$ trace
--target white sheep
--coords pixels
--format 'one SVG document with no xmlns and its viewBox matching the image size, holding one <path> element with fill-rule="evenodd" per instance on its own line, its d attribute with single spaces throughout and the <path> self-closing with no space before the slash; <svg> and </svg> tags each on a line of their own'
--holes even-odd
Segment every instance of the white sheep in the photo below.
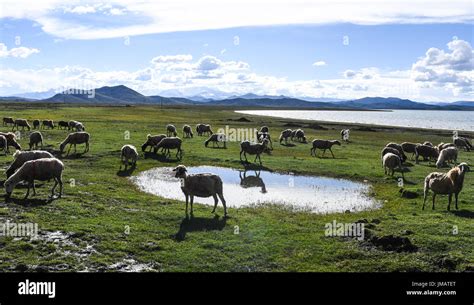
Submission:
<svg viewBox="0 0 474 305">
<path fill-rule="evenodd" d="M 65 165 L 59 160 L 55 158 L 46 158 L 44 159 L 40 159 L 28 161 L 21 166 L 15 173 L 6 180 L 4 184 L 7 200 L 9 199 L 15 187 L 20 182 L 25 180 L 28 184 L 28 189 L 24 199 L 28 198 L 31 186 L 33 189 L 33 195 L 36 195 L 34 180 L 44 181 L 54 179 L 55 183 L 51 191 L 51 197 L 54 197 L 54 191 L 59 183 L 60 187 L 59 197 L 63 196 L 62 195 L 63 190 L 62 173 Z"/>
<path fill-rule="evenodd" d="M 399 168 L 399 169 L 402 174 L 403 179 L 404 179 L 404 175 L 403 170 L 401 166 L 401 161 L 400 157 L 392 153 L 388 153 L 383 156 L 383 161 L 384 173 L 389 175 L 391 171 L 391 176 L 395 175 L 394 174 L 395 168 Z"/>
<path fill-rule="evenodd" d="M 138 157 L 138 153 L 134 145 L 124 145 L 121 149 L 121 163 L 124 164 L 126 170 L 129 164 L 129 160 L 133 161 L 132 162 L 132 166 L 135 168 Z"/>
<path fill-rule="evenodd" d="M 456 147 L 448 147 L 444 149 L 439 153 L 439 156 L 437 160 L 436 165 L 437 168 L 441 168 L 445 163 L 446 162 L 452 161 L 457 162 L 458 150 Z"/>
<path fill-rule="evenodd" d="M 433 192 L 432 207 L 433 211 L 435 208 L 435 198 L 437 194 L 449 195 L 447 210 L 449 211 L 452 199 L 452 194 L 456 195 L 455 196 L 455 206 L 458 210 L 458 196 L 462 189 L 464 180 L 465 173 L 471 171 L 467 163 L 461 163 L 456 167 L 452 168 L 449 172 L 445 173 L 433 172 L 426 176 L 424 186 L 424 198 L 423 205 L 422 209 L 424 210 L 427 197 L 430 190 Z"/>
<path fill-rule="evenodd" d="M 46 151 L 43 151 L 36 150 L 32 151 L 17 151 L 13 154 L 13 158 L 14 160 L 8 168 L 7 167 L 6 174 L 7 178 L 14 174 L 17 169 L 21 167 L 24 163 L 31 160 L 35 160 L 45 158 L 53 158 L 52 154 Z"/>
<path fill-rule="evenodd" d="M 227 216 L 226 202 L 223 195 L 223 184 L 221 179 L 218 175 L 207 173 L 187 175 L 187 168 L 183 165 L 179 165 L 172 171 L 176 171 L 175 177 L 181 179 L 181 187 L 186 199 L 186 216 L 188 213 L 188 201 L 190 198 L 191 208 L 191 214 L 193 214 L 193 206 L 194 196 L 199 197 L 213 197 L 215 202 L 212 212 L 213 214 L 215 212 L 218 202 L 218 196 L 220 199 L 224 208 L 224 216 Z"/>
</svg>

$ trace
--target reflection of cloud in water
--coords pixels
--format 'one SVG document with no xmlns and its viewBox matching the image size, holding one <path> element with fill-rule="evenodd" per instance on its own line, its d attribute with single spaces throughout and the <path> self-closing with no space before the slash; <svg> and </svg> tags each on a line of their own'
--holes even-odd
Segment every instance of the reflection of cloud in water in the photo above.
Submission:
<svg viewBox="0 0 474 305">
<path fill-rule="evenodd" d="M 188 174 L 203 173 L 213 173 L 219 175 L 223 181 L 224 196 L 228 207 L 234 208 L 268 203 L 287 205 L 296 210 L 304 210 L 316 213 L 328 213 L 349 211 L 359 211 L 381 207 L 379 203 L 367 195 L 370 186 L 368 184 L 353 182 L 349 180 L 323 177 L 282 174 L 263 171 L 258 172 L 250 171 L 245 172 L 229 168 L 206 166 L 188 167 Z M 142 191 L 170 199 L 176 199 L 184 201 L 184 196 L 180 188 L 180 181 L 173 174 L 171 167 L 160 167 L 143 172 L 131 179 Z M 214 201 L 212 197 L 206 198 L 195 197 L 195 202 L 214 206 Z M 243 177 L 252 177 L 248 185 L 241 185 Z M 264 186 L 258 184 L 260 180 Z"/>
</svg>

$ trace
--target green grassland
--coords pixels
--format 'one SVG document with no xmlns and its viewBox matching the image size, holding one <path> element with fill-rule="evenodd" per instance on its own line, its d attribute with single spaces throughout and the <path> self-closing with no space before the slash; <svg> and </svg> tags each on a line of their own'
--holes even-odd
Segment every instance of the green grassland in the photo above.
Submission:
<svg viewBox="0 0 474 305">
<path fill-rule="evenodd" d="M 225 219 L 220 204 L 215 218 L 209 206 L 195 204 L 193 219 L 185 220 L 185 202 L 166 199 L 140 192 L 119 169 L 121 145 L 133 144 L 141 151 L 138 164 L 132 175 L 154 167 L 178 165 L 213 165 L 242 168 L 239 158 L 239 142 L 229 143 L 228 149 L 204 148 L 204 137 L 183 140 L 184 157 L 180 162 L 174 159 L 166 161 L 159 157 L 145 159 L 140 148 L 147 135 L 165 133 L 165 125 L 173 122 L 181 130 L 182 124 L 210 123 L 214 130 L 224 126 L 251 128 L 267 125 L 275 139 L 289 120 L 245 115 L 251 122 L 238 121 L 243 115 L 221 108 L 164 108 L 148 106 L 120 107 L 92 107 L 49 105 L 1 105 L 0 115 L 29 119 L 78 120 L 84 123 L 91 136 L 90 152 L 83 155 L 63 156 L 65 185 L 63 198 L 50 202 L 46 200 L 53 182 L 38 183 L 37 196 L 24 202 L 25 187 L 14 189 L 12 202 L 0 203 L 0 221 L 31 222 L 38 223 L 40 232 L 64 232 L 68 238 L 57 243 L 41 239 L 35 240 L 0 237 L 0 271 L 115 271 L 128 264 L 145 264 L 151 270 L 170 272 L 177 271 L 313 271 L 321 272 L 402 271 L 461 271 L 474 269 L 474 173 L 467 173 L 463 190 L 460 195 L 459 210 L 446 211 L 447 196 L 438 196 L 436 210 L 421 209 L 424 177 L 437 168 L 425 162 L 416 165 L 408 159 L 405 188 L 417 193 L 418 198 L 408 199 L 401 196 L 396 178 L 385 176 L 380 161 L 380 151 L 387 142 L 450 142 L 450 132 L 397 129 L 365 129 L 353 125 L 350 142 L 334 147 L 335 160 L 328 154 L 323 158 L 310 157 L 310 144 L 297 144 L 293 147 L 285 147 L 274 141 L 274 149 L 270 155 L 262 155 L 263 166 L 270 170 L 347 178 L 357 181 L 368 180 L 373 186 L 371 194 L 383 203 L 380 209 L 371 211 L 322 215 L 298 212 L 270 205 L 253 208 L 229 209 L 229 218 Z M 407 237 L 418 249 L 414 252 L 385 250 L 366 240 L 325 236 L 325 224 L 329 222 L 353 222 L 365 219 L 369 234 L 379 237 L 391 235 Z M 308 138 L 339 139 L 340 125 L 319 123 L 328 130 L 308 129 L 309 122 L 292 121 L 303 125 Z M 55 129 L 42 131 L 47 149 L 56 152 L 67 131 Z M 461 151 L 458 161 L 474 164 L 474 153 Z M 13 158 L 0 156 L 1 176 Z M 24 132 L 20 144 L 27 149 L 28 132 Z M 123 138 L 126 131 L 130 132 L 130 140 Z M 0 127 L 1 132 L 11 128 Z"/>
</svg>

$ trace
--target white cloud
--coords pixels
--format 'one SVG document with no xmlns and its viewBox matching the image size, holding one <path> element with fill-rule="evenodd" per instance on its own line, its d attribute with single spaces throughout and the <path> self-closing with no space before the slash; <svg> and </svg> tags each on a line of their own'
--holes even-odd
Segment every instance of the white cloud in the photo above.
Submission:
<svg viewBox="0 0 474 305">
<path fill-rule="evenodd" d="M 426 54 L 412 65 L 411 76 L 414 81 L 422 83 L 427 87 L 438 87 L 450 90 L 456 95 L 463 93 L 474 95 L 474 51 L 471 45 L 465 40 L 454 39 L 447 44 L 449 52 L 434 47 L 427 50 Z"/>
<path fill-rule="evenodd" d="M 326 62 L 324 61 L 317 61 L 315 62 L 311 65 L 318 67 L 322 66 L 326 66 Z"/>
<path fill-rule="evenodd" d="M 26 58 L 33 54 L 38 53 L 39 53 L 39 50 L 35 48 L 21 47 L 13 48 L 9 50 L 8 51 L 8 47 L 3 43 L 0 43 L 0 58 L 5 57 Z"/>
<path fill-rule="evenodd" d="M 0 10 L 0 17 L 27 18 L 39 23 L 45 32 L 61 38 L 76 39 L 94 39 L 118 37 L 167 32 L 230 28 L 235 27 L 298 24 L 318 24 L 339 23 L 372 24 L 403 23 L 434 23 L 473 22 L 471 0 L 453 0 L 449 1 L 435 0 L 361 0 L 357 1 L 347 0 L 336 1 L 326 0 L 278 0 L 229 0 L 225 1 L 213 0 L 162 0 L 158 1 L 110 0 L 100 4 L 92 0 L 71 0 L 66 11 L 78 14 L 74 21 L 58 13 L 58 9 L 64 8 L 64 1 L 54 0 L 31 1 L 27 0 L 2 0 L 2 10 Z M 109 18 L 112 13 L 114 18 L 126 18 L 128 14 L 137 17 L 134 21 L 123 19 L 127 23 L 117 23 L 114 27 L 99 18 Z M 83 15 L 97 13 L 96 23 L 92 23 L 89 18 L 79 18 Z"/>
</svg>

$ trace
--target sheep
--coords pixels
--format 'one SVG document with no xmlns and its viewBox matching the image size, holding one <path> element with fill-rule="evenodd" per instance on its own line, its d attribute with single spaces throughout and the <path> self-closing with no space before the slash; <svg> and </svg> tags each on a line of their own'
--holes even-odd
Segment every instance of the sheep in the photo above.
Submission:
<svg viewBox="0 0 474 305">
<path fill-rule="evenodd" d="M 433 192 L 432 207 L 433 211 L 435 208 L 435 198 L 437 194 L 449 195 L 447 210 L 449 211 L 452 199 L 452 194 L 456 195 L 455 196 L 455 206 L 458 210 L 458 196 L 461 191 L 463 186 L 464 178 L 465 173 L 471 171 L 467 163 L 462 163 L 445 173 L 433 172 L 426 176 L 424 186 L 424 198 L 423 205 L 422 209 L 424 210 L 427 197 L 430 190 Z"/>
<path fill-rule="evenodd" d="M 437 145 L 438 152 L 440 152 L 445 149 L 449 147 L 456 147 L 456 145 L 452 143 L 443 143 L 443 142 Z"/>
<path fill-rule="evenodd" d="M 7 178 L 8 178 L 13 174 L 14 174 L 16 170 L 22 166 L 25 162 L 38 159 L 47 158 L 53 158 L 52 154 L 46 151 L 41 151 L 37 150 L 33 151 L 21 151 L 17 150 L 13 155 L 14 160 L 8 168 L 7 167 L 6 174 Z"/>
<path fill-rule="evenodd" d="M 219 142 L 223 142 L 223 147 L 226 148 L 226 141 L 227 143 L 226 135 L 222 133 L 216 133 L 212 135 L 205 141 L 205 147 L 208 147 L 208 145 L 211 141 L 213 144 L 213 146 L 214 148 L 217 143 L 217 147 L 219 147 Z"/>
<path fill-rule="evenodd" d="M 269 128 L 266 126 L 262 126 L 259 131 L 261 133 L 269 133 Z"/>
<path fill-rule="evenodd" d="M 349 142 L 350 130 L 351 129 L 342 129 L 340 133 L 341 137 L 341 139 L 345 141 L 345 142 Z"/>
<path fill-rule="evenodd" d="M 39 129 L 40 125 L 40 121 L 38 119 L 34 119 L 36 120 L 33 120 L 32 125 L 33 123 L 33 129 Z"/>
<path fill-rule="evenodd" d="M 297 129 L 295 133 L 295 136 L 297 140 L 298 141 L 302 143 L 307 143 L 304 131 L 301 129 Z"/>
<path fill-rule="evenodd" d="M 68 122 L 68 130 L 76 130 L 76 132 L 85 131 L 85 127 L 84 126 L 81 122 L 73 120 L 72 120 Z"/>
<path fill-rule="evenodd" d="M 410 153 L 412 154 L 410 158 L 410 159 L 414 159 L 413 158 L 415 154 L 415 149 L 417 145 L 422 145 L 419 143 L 404 142 L 402 143 L 401 144 L 402 150 L 406 153 Z"/>
<path fill-rule="evenodd" d="M 11 117 L 4 117 L 3 120 L 3 126 L 8 126 L 10 123 L 10 125 L 14 125 L 14 119 Z"/>
<path fill-rule="evenodd" d="M 445 163 L 446 162 L 452 161 L 457 162 L 458 150 L 457 148 L 453 147 L 449 147 L 444 149 L 439 153 L 439 156 L 437 160 L 436 165 L 437 168 L 441 168 Z"/>
<path fill-rule="evenodd" d="M 31 151 L 33 146 L 37 149 L 39 144 L 40 144 L 42 149 L 43 147 L 43 138 L 42 134 L 38 131 L 36 131 L 31 133 L 29 139 L 30 139 L 29 143 L 29 147 Z"/>
<path fill-rule="evenodd" d="M 31 128 L 27 120 L 23 119 L 15 119 L 14 124 L 12 130 L 12 132 L 15 128 L 19 129 L 21 126 L 23 131 L 25 127 L 29 130 L 27 131 L 31 130 Z"/>
<path fill-rule="evenodd" d="M 173 136 L 176 137 L 177 135 L 177 131 L 175 126 L 171 124 L 167 124 L 169 125 L 166 125 L 167 135 L 169 137 Z"/>
<path fill-rule="evenodd" d="M 424 145 L 432 147 L 433 147 L 435 146 L 431 143 L 433 142 L 426 141 L 422 144 Z"/>
<path fill-rule="evenodd" d="M 454 144 L 459 148 L 463 148 L 467 151 L 471 151 L 470 150 L 472 147 L 465 138 L 459 137 L 454 139 Z"/>
<path fill-rule="evenodd" d="M 401 165 L 401 158 L 397 155 L 392 153 L 388 153 L 383 156 L 383 161 L 384 173 L 389 175 L 391 171 L 391 176 L 395 175 L 394 174 L 395 168 L 399 167 L 399 169 L 402 174 L 403 180 L 404 178 L 404 174 Z"/>
<path fill-rule="evenodd" d="M 464 137 L 457 137 L 465 141 L 467 146 L 469 147 L 469 151 L 470 150 L 474 147 L 473 146 L 471 142 L 468 138 Z"/>
<path fill-rule="evenodd" d="M 67 129 L 65 128 L 69 129 L 69 123 L 65 121 L 59 121 L 58 124 L 58 129 Z"/>
<path fill-rule="evenodd" d="M 285 129 L 287 130 L 283 130 L 280 135 L 279 140 L 280 144 L 282 143 L 283 139 L 285 140 L 285 144 L 287 144 L 288 138 L 291 137 L 291 136 L 293 132 L 291 129 Z"/>
<path fill-rule="evenodd" d="M 28 198 L 31 186 L 33 189 L 33 196 L 36 195 L 34 180 L 46 181 L 47 180 L 54 179 L 55 183 L 51 191 L 51 198 L 54 197 L 54 193 L 58 183 L 60 186 L 59 199 L 62 195 L 63 190 L 62 173 L 64 169 L 64 164 L 59 160 L 55 158 L 44 158 L 42 159 L 33 160 L 25 162 L 13 175 L 11 175 L 4 183 L 6 194 L 6 199 L 9 199 L 16 185 L 21 181 L 26 181 L 28 184 L 28 189 L 24 199 Z"/>
<path fill-rule="evenodd" d="M 42 123 L 42 128 L 45 129 L 48 127 L 48 128 L 53 129 L 54 129 L 55 126 L 53 120 L 43 120 Z"/>
<path fill-rule="evenodd" d="M 2 135 L 0 135 L 0 148 L 4 150 L 5 156 L 6 156 L 9 151 L 8 148 L 8 143 L 6 137 Z"/>
<path fill-rule="evenodd" d="M 385 154 L 390 153 L 397 155 L 400 159 L 401 160 L 402 160 L 402 156 L 400 154 L 398 150 L 392 147 L 384 147 L 381 153 L 382 163 L 382 167 L 383 165 L 383 158 Z"/>
<path fill-rule="evenodd" d="M 124 145 L 121 149 L 121 163 L 123 163 L 125 167 L 125 169 L 127 169 L 129 162 L 130 159 L 132 162 L 132 166 L 135 168 L 138 157 L 138 153 L 134 145 Z"/>
<path fill-rule="evenodd" d="M 214 197 L 214 207 L 211 213 L 215 213 L 217 206 L 219 196 L 224 208 L 224 217 L 227 216 L 226 202 L 223 195 L 223 183 L 221 179 L 217 174 L 206 173 L 187 175 L 187 168 L 183 165 L 179 165 L 172 171 L 176 171 L 175 177 L 181 179 L 181 187 L 186 199 L 186 217 L 188 214 L 188 201 L 190 201 L 191 207 L 191 216 L 193 213 L 193 206 L 194 196 L 199 197 Z"/>
<path fill-rule="evenodd" d="M 249 141 L 242 141 L 240 145 L 241 147 L 240 156 L 240 160 L 243 161 L 242 158 L 242 153 L 244 154 L 245 160 L 248 164 L 247 153 L 251 155 L 256 155 L 254 162 L 256 162 L 257 158 L 259 159 L 260 166 L 262 163 L 260 155 L 265 151 L 267 151 L 267 147 L 269 142 L 267 139 L 263 139 L 262 143 L 252 143 Z"/>
<path fill-rule="evenodd" d="M 69 144 L 69 148 L 67 154 L 65 155 L 69 155 L 72 145 L 74 145 L 74 151 L 76 154 L 76 145 L 79 144 L 85 144 L 85 148 L 84 153 L 88 152 L 89 150 L 89 144 L 90 134 L 86 132 L 73 132 L 75 133 L 70 133 L 66 138 L 60 145 L 60 152 L 63 153 L 66 145 Z"/>
<path fill-rule="evenodd" d="M 198 136 L 202 136 L 205 132 L 208 135 L 212 135 L 213 133 L 213 132 L 210 125 L 206 124 L 197 124 L 196 127 L 196 131 L 198 135 Z"/>
<path fill-rule="evenodd" d="M 269 133 L 267 132 L 257 131 L 256 134 L 257 141 L 260 143 L 265 139 L 267 139 L 269 144 L 269 149 L 272 150 L 273 150 L 273 147 L 271 137 Z"/>
<path fill-rule="evenodd" d="M 397 149 L 399 152 L 400 157 L 401 155 L 401 162 L 404 163 L 407 159 L 406 155 L 404 153 L 402 146 L 396 143 L 391 142 L 387 144 L 386 147 L 391 147 Z"/>
<path fill-rule="evenodd" d="M 291 135 L 291 141 L 294 141 L 294 139 L 296 136 L 296 134 L 297 130 L 292 130 Z"/>
<path fill-rule="evenodd" d="M 142 150 L 144 153 L 146 149 L 149 145 L 150 147 L 150 153 L 152 148 L 153 147 L 159 143 L 163 138 L 167 138 L 165 134 L 153 135 L 153 136 L 149 134 L 147 136 L 147 140 L 142 146 Z"/>
<path fill-rule="evenodd" d="M 187 125 L 184 125 L 183 128 L 183 137 L 186 138 L 184 137 L 189 137 L 193 138 L 193 135 L 191 126 Z"/>
<path fill-rule="evenodd" d="M 165 151 L 165 156 L 168 157 L 172 154 L 170 154 L 170 149 L 177 149 L 176 158 L 180 160 L 182 157 L 183 152 L 181 148 L 182 142 L 182 140 L 178 137 L 164 137 L 158 144 L 154 146 L 154 152 L 156 153 L 159 148 L 163 148 Z"/>
<path fill-rule="evenodd" d="M 335 157 L 332 151 L 332 146 L 336 144 L 340 146 L 342 144 L 337 140 L 326 140 L 316 139 L 312 141 L 312 147 L 310 150 L 311 156 L 317 157 L 316 149 L 322 149 L 323 151 L 323 155 L 321 156 L 324 156 L 326 150 L 329 150 L 331 153 L 333 158 L 335 158 Z"/>
<path fill-rule="evenodd" d="M 432 158 L 434 160 L 438 159 L 439 153 L 437 149 L 431 146 L 430 146 L 422 144 L 423 145 L 417 145 L 415 149 L 415 159 L 417 164 L 419 163 L 418 158 L 419 160 L 419 156 L 422 156 L 424 160 L 428 159 L 430 163 Z"/>
<path fill-rule="evenodd" d="M 7 140 L 7 142 L 8 146 L 12 146 L 15 147 L 16 150 L 21 150 L 21 148 L 20 144 L 16 141 L 16 137 L 15 133 L 10 132 L 6 133 L 4 133 L 0 132 L 0 135 L 4 136 Z"/>
</svg>

